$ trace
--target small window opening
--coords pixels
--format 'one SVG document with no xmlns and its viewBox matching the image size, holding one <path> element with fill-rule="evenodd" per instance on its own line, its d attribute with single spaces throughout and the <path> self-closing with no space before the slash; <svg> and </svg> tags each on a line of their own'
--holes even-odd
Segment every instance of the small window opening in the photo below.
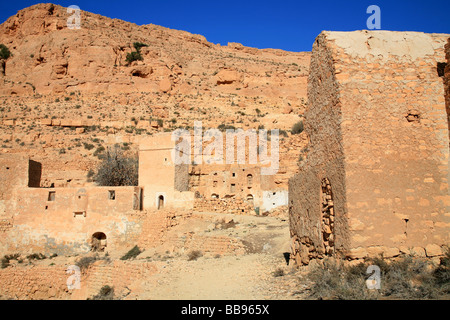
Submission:
<svg viewBox="0 0 450 320">
<path fill-rule="evenodd" d="M 420 113 L 416 110 L 410 110 L 407 115 L 406 118 L 408 122 L 419 122 L 420 120 Z"/>
<path fill-rule="evenodd" d="M 437 72 L 439 77 L 444 77 L 445 73 L 445 69 L 447 65 L 447 63 L 443 62 L 438 62 L 437 65 Z"/>
<path fill-rule="evenodd" d="M 253 177 L 250 173 L 247 177 L 247 182 L 248 186 L 252 186 L 253 182 Z"/>
<path fill-rule="evenodd" d="M 56 192 L 54 191 L 50 191 L 48 195 L 48 201 L 53 201 L 51 202 L 55 201 L 56 196 Z"/>
<path fill-rule="evenodd" d="M 163 209 L 164 207 L 164 196 L 162 195 L 161 194 L 158 198 L 158 210 Z"/>
<path fill-rule="evenodd" d="M 109 200 L 115 200 L 116 198 L 115 190 L 109 190 Z"/>
</svg>

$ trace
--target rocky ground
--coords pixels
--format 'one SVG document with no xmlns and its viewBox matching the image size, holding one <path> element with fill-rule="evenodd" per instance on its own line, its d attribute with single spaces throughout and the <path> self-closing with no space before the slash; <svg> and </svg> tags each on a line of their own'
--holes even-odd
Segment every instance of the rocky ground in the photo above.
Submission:
<svg viewBox="0 0 450 320">
<path fill-rule="evenodd" d="M 188 299 L 203 300 L 213 299 L 226 300 L 236 299 L 243 300 L 261 299 L 266 300 L 274 299 L 279 300 L 304 299 L 307 295 L 308 286 L 303 271 L 287 264 L 286 257 L 289 251 L 289 230 L 288 223 L 284 218 L 268 217 L 257 217 L 241 216 L 234 218 L 237 224 L 231 228 L 211 231 L 220 234 L 225 234 L 244 243 L 246 247 L 246 253 L 241 255 L 226 255 L 202 256 L 197 259 L 189 261 L 189 254 L 168 254 L 162 259 L 156 259 L 158 265 L 159 273 L 147 281 L 144 285 L 147 289 L 142 294 L 138 294 L 136 298 L 141 299 L 169 299 L 184 300 Z M 147 256 L 152 258 L 152 252 L 147 252 Z M 178 232 L 181 230 L 174 230 L 170 232 Z"/>
<path fill-rule="evenodd" d="M 128 283 L 125 290 L 116 290 L 114 299 L 127 300 L 297 300 L 308 299 L 310 284 L 306 278 L 308 268 L 297 268 L 288 264 L 290 243 L 288 222 L 285 217 L 241 216 L 213 213 L 204 214 L 196 213 L 166 233 L 164 242 L 159 246 L 144 250 L 140 255 L 126 262 L 134 266 L 141 266 L 151 265 L 153 272 L 125 278 Z M 112 266 L 126 254 L 128 250 L 116 251 L 108 250 L 100 254 L 91 253 L 72 257 L 58 256 L 32 259 L 21 257 L 10 261 L 10 267 L 14 270 L 22 270 L 16 281 L 18 286 L 23 286 L 27 273 L 32 270 L 46 267 L 65 270 L 70 265 L 78 265 L 83 258 L 96 257 L 87 268 L 88 278 L 83 270 L 82 287 L 92 283 L 92 277 L 101 282 L 95 290 L 88 293 L 65 291 L 70 295 L 65 295 L 63 299 L 80 299 L 91 298 L 95 291 L 106 285 L 115 286 L 102 278 L 95 269 L 90 269 L 95 265 Z M 208 252 L 208 248 L 214 247 L 213 241 L 225 238 L 238 245 L 236 252 Z M 173 243 L 187 235 L 196 240 L 176 248 Z M 58 297 L 46 297 L 44 293 L 38 297 L 30 293 L 25 293 L 26 299 L 58 299 Z"/>
</svg>

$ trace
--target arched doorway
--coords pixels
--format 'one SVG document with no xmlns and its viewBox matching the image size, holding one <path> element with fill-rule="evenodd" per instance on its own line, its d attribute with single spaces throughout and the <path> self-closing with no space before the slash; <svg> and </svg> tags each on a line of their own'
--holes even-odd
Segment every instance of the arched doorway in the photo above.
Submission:
<svg viewBox="0 0 450 320">
<path fill-rule="evenodd" d="M 164 207 L 164 196 L 162 195 L 161 194 L 158 198 L 158 210 L 163 209 Z"/>
<path fill-rule="evenodd" d="M 253 176 L 252 174 L 248 174 L 247 177 L 247 183 L 248 187 L 252 187 L 253 183 Z"/>
<path fill-rule="evenodd" d="M 105 234 L 102 232 L 97 232 L 93 234 L 91 240 L 91 247 L 92 251 L 97 252 L 103 252 L 105 249 L 107 245 L 107 239 L 106 234 Z"/>
<path fill-rule="evenodd" d="M 325 255 L 329 256 L 333 256 L 335 253 L 335 214 L 332 188 L 329 179 L 326 178 L 322 180 L 321 190 L 322 210 L 322 219 L 321 223 L 322 227 L 323 245 L 324 247 Z"/>
</svg>

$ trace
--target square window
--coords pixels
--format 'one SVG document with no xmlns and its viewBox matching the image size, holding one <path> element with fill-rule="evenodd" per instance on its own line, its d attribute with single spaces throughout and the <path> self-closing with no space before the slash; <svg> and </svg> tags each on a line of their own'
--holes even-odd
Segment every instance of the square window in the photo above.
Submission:
<svg viewBox="0 0 450 320">
<path fill-rule="evenodd" d="M 108 195 L 109 196 L 108 199 L 111 200 L 115 200 L 116 198 L 115 190 L 109 190 Z"/>
<path fill-rule="evenodd" d="M 50 191 L 48 195 L 48 201 L 52 201 L 51 202 L 55 201 L 56 196 L 56 192 L 54 191 Z"/>
</svg>

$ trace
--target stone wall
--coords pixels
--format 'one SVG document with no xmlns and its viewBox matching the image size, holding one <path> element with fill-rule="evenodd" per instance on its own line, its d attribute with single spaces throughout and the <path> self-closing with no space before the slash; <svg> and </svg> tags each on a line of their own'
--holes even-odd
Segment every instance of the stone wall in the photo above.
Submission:
<svg viewBox="0 0 450 320">
<path fill-rule="evenodd" d="M 450 37 L 445 47 L 445 48 L 447 63 L 444 70 L 444 78 L 445 90 L 446 106 L 447 114 L 449 118 L 449 129 L 450 127 Z M 450 134 L 450 129 L 449 131 L 449 136 Z"/>
<path fill-rule="evenodd" d="M 105 286 L 109 286 L 114 288 L 114 293 L 116 297 L 120 297 L 125 300 L 130 292 L 131 291 L 139 292 L 146 279 L 157 272 L 157 268 L 154 263 L 137 261 L 116 261 L 109 263 L 100 261 L 90 267 L 82 278 L 81 281 L 81 288 L 78 290 L 72 290 L 72 299 L 84 299 L 91 298 L 99 293 L 100 289 Z"/>
<path fill-rule="evenodd" d="M 152 262 L 145 262 L 121 261 L 107 262 L 100 260 L 92 265 L 86 270 L 81 272 L 80 289 L 68 289 L 67 282 L 72 273 L 66 273 L 68 265 L 62 265 L 36 266 L 31 267 L 18 265 L 4 269 L 0 269 L 0 299 L 31 300 L 84 300 L 92 297 L 99 293 L 100 289 L 104 286 L 109 286 L 114 288 L 114 292 L 116 297 L 126 298 L 132 289 L 136 293 L 140 291 L 142 285 L 146 278 L 151 276 L 157 272 L 157 268 Z"/>
<path fill-rule="evenodd" d="M 309 152 L 305 161 L 300 164 L 300 172 L 289 181 L 289 203 L 291 235 L 297 242 L 293 255 L 299 259 L 301 251 L 305 252 L 306 246 L 310 245 L 312 257 L 322 257 L 326 254 L 323 242 L 321 222 L 322 218 L 321 203 L 321 187 L 322 179 L 327 178 L 332 183 L 335 210 L 341 214 L 336 216 L 335 235 L 336 239 L 335 248 L 343 252 L 348 245 L 347 218 L 345 211 L 346 197 L 345 192 L 344 155 L 342 141 L 342 134 L 340 126 L 342 116 L 339 105 L 339 88 L 334 76 L 333 53 L 331 49 L 323 43 L 325 40 L 323 34 L 317 38 L 313 46 L 313 54 L 311 58 L 311 70 L 308 81 L 309 107 L 306 112 L 305 131 L 308 135 L 310 140 Z M 303 254 L 304 263 L 309 261 L 308 254 Z M 303 244 L 299 244 L 302 238 Z"/>
<path fill-rule="evenodd" d="M 322 32 L 314 42 L 308 86 L 309 105 L 305 116 L 306 120 L 305 129 L 310 138 L 309 152 L 306 159 L 300 166 L 300 173 L 290 180 L 290 218 L 293 253 L 297 260 L 306 263 L 312 258 L 334 255 L 355 259 L 382 252 L 393 257 L 406 248 L 423 247 L 434 244 L 441 246 L 449 243 L 449 202 L 448 183 L 449 135 L 443 81 L 436 71 L 439 62 L 445 61 L 444 48 L 448 35 L 432 35 L 411 32 L 359 31 L 350 33 Z"/>
<path fill-rule="evenodd" d="M 4 269 L 0 269 L 0 298 L 5 299 L 30 300 L 48 300 L 54 299 L 63 300 L 70 299 L 71 295 L 67 286 L 67 281 L 66 266 L 34 266 L 33 268 L 25 267 L 11 267 Z"/>
<path fill-rule="evenodd" d="M 212 212 L 233 214 L 240 215 L 255 215 L 255 208 L 251 202 L 243 199 L 237 198 L 211 199 L 206 199 L 200 198 L 194 200 L 194 212 Z"/>
<path fill-rule="evenodd" d="M 90 250 L 90 241 L 93 234 L 97 232 L 103 232 L 107 237 L 108 246 L 112 249 L 122 246 L 126 246 L 128 239 L 135 234 L 139 234 L 143 216 L 139 210 L 139 201 L 140 187 L 98 187 L 76 188 L 54 188 L 50 189 L 25 187 L 16 189 L 16 200 L 9 206 L 10 218 L 5 218 L 0 229 L 4 240 L 0 246 L 0 253 L 38 252 L 64 254 L 82 253 Z"/>
</svg>

